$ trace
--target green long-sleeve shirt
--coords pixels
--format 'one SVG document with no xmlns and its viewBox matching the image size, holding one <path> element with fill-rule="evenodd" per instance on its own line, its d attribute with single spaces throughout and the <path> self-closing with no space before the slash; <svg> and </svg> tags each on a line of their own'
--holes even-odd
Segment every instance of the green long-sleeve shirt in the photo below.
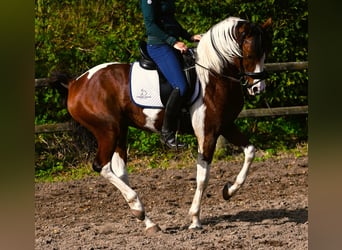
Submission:
<svg viewBox="0 0 342 250">
<path fill-rule="evenodd" d="M 191 36 L 177 21 L 174 16 L 175 10 L 175 4 L 174 0 L 141 0 L 141 5 L 147 37 L 148 37 L 147 42 L 149 44 L 168 44 L 173 46 L 179 38 L 183 38 L 191 42 Z"/>
</svg>

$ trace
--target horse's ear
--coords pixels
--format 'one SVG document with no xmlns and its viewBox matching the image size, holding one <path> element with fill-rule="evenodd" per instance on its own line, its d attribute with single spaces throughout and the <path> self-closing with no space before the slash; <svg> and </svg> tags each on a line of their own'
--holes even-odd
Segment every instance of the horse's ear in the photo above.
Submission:
<svg viewBox="0 0 342 250">
<path fill-rule="evenodd" d="M 261 26 L 264 30 L 265 30 L 271 27 L 272 25 L 272 18 L 271 17 L 267 19 Z"/>
</svg>

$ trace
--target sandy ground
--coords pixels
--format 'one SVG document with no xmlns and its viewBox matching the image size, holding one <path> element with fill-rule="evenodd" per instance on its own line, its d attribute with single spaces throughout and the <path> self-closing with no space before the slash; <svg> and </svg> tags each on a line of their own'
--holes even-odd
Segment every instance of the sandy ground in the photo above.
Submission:
<svg viewBox="0 0 342 250">
<path fill-rule="evenodd" d="M 182 249 L 308 249 L 308 157 L 296 157 L 292 155 L 281 155 L 264 161 L 254 162 L 246 182 L 236 195 L 226 202 L 222 197 L 221 190 L 227 180 L 233 182 L 241 167 L 241 162 L 234 161 L 230 162 L 219 161 L 212 164 L 210 182 L 202 203 L 202 230 L 189 230 L 190 220 L 188 213 L 196 186 L 195 177 L 195 167 L 179 169 L 148 169 L 130 174 L 130 183 L 138 193 L 150 218 L 163 230 L 152 236 L 146 235 L 143 223 L 134 218 L 120 192 L 100 175 L 68 182 L 48 183 L 35 183 L 35 249 Z"/>
</svg>

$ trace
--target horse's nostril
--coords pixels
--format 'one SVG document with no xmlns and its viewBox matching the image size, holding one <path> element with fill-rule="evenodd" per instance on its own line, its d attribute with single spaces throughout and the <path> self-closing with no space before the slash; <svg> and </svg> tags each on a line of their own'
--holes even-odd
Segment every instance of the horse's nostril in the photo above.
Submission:
<svg viewBox="0 0 342 250">
<path fill-rule="evenodd" d="M 252 89 L 253 93 L 257 93 L 258 91 L 258 87 L 253 87 Z"/>
</svg>

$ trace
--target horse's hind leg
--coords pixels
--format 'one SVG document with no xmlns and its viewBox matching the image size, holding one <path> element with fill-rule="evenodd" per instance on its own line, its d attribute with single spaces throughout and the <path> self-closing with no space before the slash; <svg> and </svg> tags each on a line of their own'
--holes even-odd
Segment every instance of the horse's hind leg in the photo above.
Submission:
<svg viewBox="0 0 342 250">
<path fill-rule="evenodd" d="M 146 228 L 146 232 L 149 234 L 154 233 L 160 230 L 159 226 L 153 223 L 145 214 L 144 207 L 137 194 L 129 185 L 128 176 L 126 166 L 127 159 L 126 144 L 127 128 L 121 129 L 119 138 L 115 139 L 116 137 L 112 134 L 108 132 L 106 136 L 102 138 L 104 140 L 98 140 L 99 145 L 96 160 L 94 164 L 98 166 L 103 165 L 101 168 L 100 173 L 103 177 L 107 179 L 117 188 L 118 188 L 127 202 L 134 216 L 145 223 Z M 111 148 L 113 150 L 107 150 Z"/>
<path fill-rule="evenodd" d="M 249 168 L 251 165 L 253 161 L 255 154 L 255 149 L 253 145 L 250 145 L 248 138 L 242 134 L 236 126 L 235 124 L 231 124 L 233 125 L 223 134 L 227 140 L 237 146 L 241 146 L 242 147 L 244 151 L 245 157 L 242 169 L 240 171 L 233 185 L 232 185 L 228 182 L 224 187 L 222 191 L 223 197 L 226 200 L 230 199 L 237 191 L 243 184 L 245 182 L 248 172 Z"/>
<path fill-rule="evenodd" d="M 125 181 L 121 179 L 115 174 L 114 170 L 113 161 L 111 161 L 104 166 L 101 171 L 101 175 L 105 178 L 109 180 L 114 186 L 118 188 L 127 202 L 130 207 L 132 214 L 138 219 L 145 223 L 146 229 L 147 234 L 152 234 L 160 230 L 159 226 L 151 221 L 146 215 L 145 212 L 144 207 L 137 194 Z M 122 160 L 119 155 L 114 154 L 113 158 L 116 158 L 115 161 L 120 161 Z"/>
</svg>

